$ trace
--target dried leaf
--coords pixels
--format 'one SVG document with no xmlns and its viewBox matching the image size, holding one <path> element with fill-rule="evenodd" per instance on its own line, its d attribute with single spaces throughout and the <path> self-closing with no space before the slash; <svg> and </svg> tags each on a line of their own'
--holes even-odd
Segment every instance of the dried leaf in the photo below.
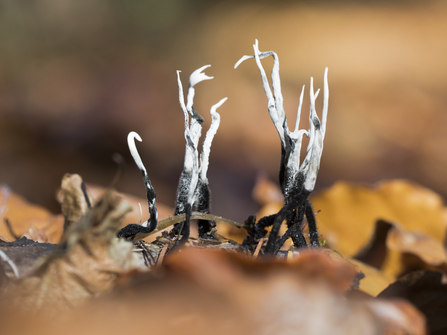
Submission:
<svg viewBox="0 0 447 335">
<path fill-rule="evenodd" d="M 386 334 L 404 335 L 411 334 L 426 334 L 426 320 L 417 309 L 406 301 L 402 300 L 387 300 L 375 299 L 366 301 L 365 303 L 372 313 L 379 321 L 381 323 L 386 325 L 382 331 Z"/>
<path fill-rule="evenodd" d="M 131 206 L 131 210 L 126 216 L 122 224 L 122 227 L 128 224 L 133 223 L 138 223 L 140 220 L 140 210 L 139 203 L 142 207 L 143 217 L 143 222 L 147 214 L 147 199 L 138 197 L 128 194 L 119 192 L 121 193 L 117 193 Z M 87 188 L 93 199 L 95 201 L 103 196 L 107 189 L 103 187 L 96 185 L 91 184 L 87 184 Z M 163 220 L 168 218 L 173 215 L 173 209 L 165 205 L 157 203 L 158 217 L 159 220 Z"/>
<path fill-rule="evenodd" d="M 330 257 L 336 261 L 347 262 L 355 266 L 356 270 L 365 276 L 360 280 L 358 289 L 367 294 L 374 297 L 384 290 L 387 286 L 395 281 L 395 277 L 382 272 L 375 268 L 358 260 L 350 258 L 351 259 L 346 259 L 340 254 L 332 250 L 326 250 Z"/>
<path fill-rule="evenodd" d="M 166 268 L 194 280 L 205 288 L 228 291 L 227 294 L 236 296 L 240 294 L 239 290 L 246 290 L 244 282 L 259 278 L 266 279 L 270 276 L 274 277 L 283 274 L 293 277 L 307 278 L 314 283 L 322 283 L 337 292 L 344 292 L 351 288 L 357 276 L 356 267 L 348 262 L 336 262 L 331 259 L 324 250 L 308 250 L 300 252 L 292 261 L 280 261 L 272 259 L 255 259 L 236 253 L 229 253 L 189 248 L 172 256 L 164 263 Z"/>
<path fill-rule="evenodd" d="M 375 268 L 354 259 L 349 259 L 353 264 L 357 266 L 358 271 L 361 271 L 365 276 L 360 282 L 358 289 L 374 297 L 376 296 L 385 288 L 390 284 L 395 281 L 395 277 L 387 274 Z"/>
<path fill-rule="evenodd" d="M 0 234 L 11 240 L 16 239 L 11 234 L 4 221 L 5 217 L 8 219 L 15 234 L 19 236 L 24 236 L 42 242 L 57 243 L 62 234 L 64 220 L 62 215 L 54 215 L 40 206 L 30 204 L 26 200 L 10 191 L 6 186 L 0 187 L 0 202 L 4 209 L 0 218 Z"/>
<path fill-rule="evenodd" d="M 76 222 L 87 212 L 92 203 L 92 199 L 88 194 L 82 179 L 80 175 L 76 174 L 65 174 L 62 180 L 60 196 L 58 200 L 61 204 L 62 213 L 65 219 L 64 229 Z"/>
<path fill-rule="evenodd" d="M 354 256 L 354 258 L 378 269 L 382 268 L 383 265 L 388 252 L 386 244 L 388 233 L 393 226 L 393 224 L 388 222 L 384 220 L 378 220 L 375 224 L 374 232 L 370 240 L 362 250 Z"/>
<path fill-rule="evenodd" d="M 396 276 L 416 270 L 430 268 L 443 270 L 447 270 L 447 255 L 443 245 L 439 240 L 427 235 L 415 232 L 408 231 L 398 224 L 393 224 L 380 219 L 376 224 L 375 231 L 371 240 L 367 245 L 355 258 L 360 260 L 383 271 L 385 273 L 394 276 Z"/>
<path fill-rule="evenodd" d="M 31 272 L 39 263 L 42 257 L 51 255 L 54 251 L 57 245 L 46 243 L 40 243 L 23 237 L 18 240 L 10 242 L 0 242 L 0 251 L 5 254 L 14 265 L 8 264 L 6 267 L 7 273 L 11 278 L 22 277 Z M 13 267 L 16 267 L 15 272 Z"/>
<path fill-rule="evenodd" d="M 411 273 L 401 278 L 396 282 L 392 284 L 378 295 L 381 298 L 403 298 L 408 300 L 422 312 L 426 317 L 430 334 L 439 335 L 447 333 L 447 321 L 446 317 L 447 303 L 447 288 L 445 276 L 440 272 L 428 270 L 424 270 Z"/>
<path fill-rule="evenodd" d="M 0 235 L 0 242 L 11 242 L 12 240 L 2 235 Z"/>
<path fill-rule="evenodd" d="M 424 262 L 434 266 L 438 266 L 447 262 L 447 255 L 443 245 L 439 240 L 431 236 L 430 236 L 416 232 L 410 232 L 395 224 L 388 234 L 387 243 L 387 247 L 391 250 L 398 251 L 402 253 L 411 253 L 416 255 L 424 261 Z"/>
<path fill-rule="evenodd" d="M 434 192 L 407 181 L 401 180 L 395 180 L 380 183 L 373 188 L 341 182 L 337 183 L 329 189 L 312 198 L 314 209 L 322 211 L 316 216 L 320 231 L 329 246 L 345 256 L 352 256 L 359 252 L 368 242 L 373 234 L 376 220 L 380 219 L 401 224 L 406 230 L 427 235 L 441 242 L 444 241 L 446 228 L 442 198 Z"/>
<path fill-rule="evenodd" d="M 63 333 L 67 335 L 87 333 L 114 335 L 148 331 L 168 334 L 290 334 L 319 335 L 323 334 L 344 335 L 371 335 L 405 331 L 410 335 L 423 335 L 424 318 L 407 303 L 383 300 L 350 300 L 343 296 L 356 274 L 355 268 L 346 261 L 333 261 L 323 250 L 302 252 L 291 262 L 270 259 L 254 260 L 239 254 L 187 248 L 173 255 L 169 255 L 161 267 L 149 273 L 130 273 L 121 280 L 121 286 L 108 295 L 91 301 L 64 318 L 48 322 L 43 319 L 27 318 L 28 322 L 19 322 L 15 319 L 0 313 L 2 333 L 15 335 L 28 333 L 52 335 Z"/>
<path fill-rule="evenodd" d="M 132 244 L 116 238 L 116 233 L 123 217 L 129 210 L 129 206 L 118 196 L 108 192 L 101 201 L 78 222 L 67 229 L 55 254 L 44 261 L 42 265 L 31 274 L 12 283 L 5 288 L 1 301 L 6 303 L 6 308 L 15 308 L 28 314 L 37 313 L 47 315 L 56 315 L 65 310 L 79 305 L 94 296 L 113 287 L 116 276 L 138 266 L 138 260 L 132 252 Z"/>
</svg>

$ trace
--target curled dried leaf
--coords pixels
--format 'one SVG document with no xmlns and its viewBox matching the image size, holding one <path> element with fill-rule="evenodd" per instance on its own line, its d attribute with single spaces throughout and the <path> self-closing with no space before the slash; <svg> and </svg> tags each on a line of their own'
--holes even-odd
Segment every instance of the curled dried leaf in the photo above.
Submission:
<svg viewBox="0 0 447 335">
<path fill-rule="evenodd" d="M 91 208 L 92 200 L 90 196 L 88 195 L 87 190 L 81 176 L 77 174 L 65 174 L 62 180 L 60 193 L 58 199 L 61 205 L 61 210 L 65 220 L 64 226 L 64 230 L 77 221 Z"/>
<path fill-rule="evenodd" d="M 7 217 L 14 233 L 17 237 L 25 236 L 40 242 L 56 243 L 60 240 L 63 230 L 64 219 L 62 215 L 55 215 L 42 207 L 30 203 L 20 196 L 14 193 L 5 185 L 0 188 L 0 203 L 2 208 L 0 218 L 0 234 L 11 240 L 15 240 L 15 238 L 11 233 L 4 221 Z"/>
<path fill-rule="evenodd" d="M 132 244 L 116 239 L 116 233 L 123 217 L 130 210 L 129 206 L 118 196 L 109 191 L 101 200 L 76 223 L 68 227 L 56 251 L 39 266 L 34 272 L 9 284 L 3 293 L 1 301 L 7 301 L 7 307 L 30 314 L 57 315 L 61 312 L 81 304 L 90 298 L 113 287 L 117 275 L 128 271 L 138 266 L 138 260 L 132 252 Z"/>
<path fill-rule="evenodd" d="M 423 187 L 404 180 L 384 181 L 372 187 L 342 182 L 339 182 L 327 190 L 311 198 L 315 209 L 320 211 L 317 217 L 318 226 L 328 245 L 342 254 L 348 257 L 356 254 L 365 247 L 373 235 L 376 221 L 382 219 L 389 222 L 398 223 L 408 231 L 420 233 L 432 237 L 443 244 L 446 232 L 443 201 L 439 195 Z"/>
</svg>

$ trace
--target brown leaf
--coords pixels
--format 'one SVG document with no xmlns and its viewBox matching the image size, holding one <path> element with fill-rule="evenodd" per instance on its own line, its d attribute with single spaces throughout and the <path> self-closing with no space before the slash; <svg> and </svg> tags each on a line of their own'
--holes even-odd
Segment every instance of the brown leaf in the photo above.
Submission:
<svg viewBox="0 0 447 335">
<path fill-rule="evenodd" d="M 331 250 L 325 250 L 330 256 L 333 260 L 347 262 L 355 266 L 356 270 L 364 274 L 364 278 L 360 280 L 358 289 L 367 294 L 374 297 L 384 290 L 387 286 L 395 281 L 395 277 L 387 274 L 373 267 L 358 260 L 352 258 L 348 259 L 343 258 L 339 253 Z"/>
<path fill-rule="evenodd" d="M 67 335 L 87 333 L 114 335 L 126 333 L 159 332 L 165 334 L 289 334 L 319 335 L 323 334 L 342 335 L 368 335 L 383 334 L 393 330 L 395 335 L 405 330 L 410 335 L 423 335 L 423 317 L 407 303 L 383 300 L 353 300 L 344 298 L 343 294 L 355 275 L 354 266 L 344 261 L 333 261 L 323 250 L 302 252 L 292 262 L 269 259 L 256 260 L 239 254 L 187 248 L 168 257 L 162 266 L 153 272 L 128 274 L 126 280 L 109 295 L 90 301 L 63 319 L 56 319 L 52 323 L 27 317 L 28 322 L 18 322 L 0 313 L 0 323 L 5 334 L 24 334 L 28 333 L 52 335 L 63 333 Z"/>
<path fill-rule="evenodd" d="M 0 242 L 11 242 L 12 240 L 2 235 L 0 235 Z"/>
<path fill-rule="evenodd" d="M 447 333 L 447 321 L 446 317 L 447 305 L 447 288 L 445 276 L 440 272 L 428 270 L 423 271 L 416 271 L 398 279 L 398 281 L 392 284 L 378 295 L 382 298 L 403 298 L 408 300 L 422 312 L 426 317 L 430 334 L 439 335 Z"/>
<path fill-rule="evenodd" d="M 122 224 L 122 227 L 128 224 L 133 223 L 138 223 L 140 220 L 140 211 L 139 204 L 141 204 L 143 215 L 143 222 L 147 219 L 148 214 L 147 207 L 147 199 L 142 198 L 138 197 L 128 194 L 119 192 L 118 194 L 131 206 L 131 210 L 126 216 Z M 95 201 L 103 196 L 107 189 L 101 186 L 91 184 L 87 184 L 87 188 L 88 192 L 92 195 L 93 201 Z M 172 208 L 157 202 L 158 219 L 161 220 L 168 218 L 173 215 L 174 210 Z"/>
<path fill-rule="evenodd" d="M 261 278 L 274 277 L 284 273 L 293 277 L 302 277 L 308 279 L 314 283 L 323 283 L 338 292 L 345 292 L 352 286 L 357 274 L 355 266 L 348 262 L 335 261 L 330 258 L 325 250 L 306 250 L 302 251 L 290 261 L 280 261 L 273 259 L 255 259 L 240 254 L 189 248 L 170 257 L 164 263 L 166 268 L 190 278 L 205 288 L 227 290 L 229 294 L 238 294 L 238 287 L 246 280 Z"/>
<path fill-rule="evenodd" d="M 416 232 L 410 232 L 395 224 L 388 234 L 387 243 L 387 247 L 391 250 L 398 251 L 402 253 L 412 253 L 418 256 L 422 260 L 430 265 L 437 266 L 447 262 L 447 255 L 443 245 L 439 240 L 431 236 L 430 236 Z"/>
<path fill-rule="evenodd" d="M 384 220 L 376 220 L 374 232 L 369 242 L 364 246 L 362 250 L 354 256 L 354 258 L 378 269 L 382 268 L 384 262 L 388 252 L 386 244 L 388 233 L 393 226 L 393 224 L 388 222 Z"/>
<path fill-rule="evenodd" d="M 443 245 L 439 240 L 427 235 L 415 232 L 408 231 L 398 224 L 393 224 L 380 219 L 376 224 L 375 231 L 371 240 L 367 245 L 355 258 L 360 260 L 383 271 L 384 273 L 395 276 L 421 269 L 426 269 L 430 268 L 434 269 L 447 270 L 447 255 Z"/>
<path fill-rule="evenodd" d="M 352 256 L 359 252 L 368 242 L 373 234 L 376 220 L 380 219 L 401 224 L 406 230 L 427 235 L 441 242 L 444 241 L 446 228 L 443 202 L 440 196 L 425 188 L 404 180 L 394 180 L 380 183 L 373 188 L 341 182 L 337 183 L 329 189 L 313 197 L 314 209 L 322 211 L 317 215 L 319 230 L 330 247 L 338 251 L 345 256 Z"/>
<path fill-rule="evenodd" d="M 15 234 L 19 236 L 24 236 L 42 242 L 57 243 L 62 235 L 63 221 L 62 215 L 54 215 L 45 209 L 39 206 L 30 204 L 26 200 L 12 192 L 6 186 L 0 187 L 0 201 L 1 205 L 4 209 L 0 219 L 0 234 L 13 241 L 14 238 L 3 221 L 7 217 Z"/>
<path fill-rule="evenodd" d="M 426 333 L 426 320 L 417 309 L 406 301 L 397 299 L 388 300 L 378 299 L 366 300 L 365 304 L 382 325 L 386 325 L 382 330 L 384 334 L 393 334 L 397 335 L 418 334 L 422 335 Z"/>
<path fill-rule="evenodd" d="M 37 313 L 47 315 L 56 315 L 63 311 L 80 304 L 87 299 L 112 288 L 117 275 L 138 266 L 138 261 L 132 251 L 132 244 L 116 239 L 116 233 L 123 217 L 129 210 L 129 206 L 118 196 L 109 192 L 81 220 L 67 229 L 56 252 L 31 274 L 12 283 L 6 287 L 1 301 L 6 303 L 6 308 L 13 308 L 28 313 Z"/>
<path fill-rule="evenodd" d="M 65 219 L 64 229 L 76 222 L 87 212 L 92 203 L 92 199 L 88 194 L 83 183 L 81 176 L 77 174 L 65 174 L 62 179 L 60 195 L 58 199 L 61 205 L 62 213 Z M 84 195 L 83 187 L 85 191 Z"/>
</svg>

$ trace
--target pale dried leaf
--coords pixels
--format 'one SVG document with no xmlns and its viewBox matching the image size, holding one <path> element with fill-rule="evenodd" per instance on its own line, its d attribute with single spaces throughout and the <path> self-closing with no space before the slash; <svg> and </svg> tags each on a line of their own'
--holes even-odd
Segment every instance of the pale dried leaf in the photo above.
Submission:
<svg viewBox="0 0 447 335">
<path fill-rule="evenodd" d="M 56 243 L 58 242 L 62 234 L 64 220 L 62 215 L 54 215 L 42 207 L 31 204 L 21 197 L 10 191 L 5 192 L 6 188 L 2 187 L 0 190 L 0 203 L 4 204 L 4 209 L 0 218 L 0 234 L 13 241 L 14 239 L 3 220 L 6 218 L 8 219 L 16 236 L 26 236 L 37 241 L 43 242 Z"/>
<path fill-rule="evenodd" d="M 129 206 L 119 197 L 109 192 L 105 195 L 103 199 L 78 222 L 67 229 L 55 254 L 47 259 L 31 274 L 12 283 L 6 287 L 1 301 L 7 302 L 7 308 L 14 308 L 20 311 L 35 314 L 54 315 L 85 302 L 86 300 L 112 288 L 117 275 L 128 271 L 138 266 L 138 261 L 132 250 L 132 244 L 116 238 L 116 233 L 123 217 L 129 210 Z"/>
<path fill-rule="evenodd" d="M 65 174 L 62 179 L 60 195 L 58 199 L 61 205 L 61 210 L 63 215 L 65 219 L 65 229 L 72 224 L 78 221 L 88 210 L 92 203 L 91 197 L 90 197 L 87 192 L 88 202 L 82 188 L 83 181 L 81 176 L 77 174 Z"/>
</svg>

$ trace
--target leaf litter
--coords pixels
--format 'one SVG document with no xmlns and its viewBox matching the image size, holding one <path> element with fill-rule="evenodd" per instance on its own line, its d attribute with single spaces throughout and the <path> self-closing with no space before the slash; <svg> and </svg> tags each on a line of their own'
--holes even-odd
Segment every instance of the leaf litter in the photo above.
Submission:
<svg viewBox="0 0 447 335">
<path fill-rule="evenodd" d="M 259 179 L 253 194 L 262 207 L 257 216 L 250 216 L 242 225 L 210 214 L 210 196 L 207 173 L 210 146 L 221 120 L 216 110 L 226 101 L 225 97 L 210 109 L 213 120 L 204 142 L 200 162 L 197 148 L 203 119 L 193 108 L 194 86 L 201 81 L 212 79 L 201 72 L 209 65 L 197 69 L 190 77 L 186 104 L 183 95 L 183 88 L 178 71 L 179 99 L 185 118 L 185 164 L 179 183 L 174 217 L 159 217 L 163 205 L 156 203 L 156 195 L 133 141 L 128 141 L 131 153 L 143 176 L 147 194 L 149 218 L 142 223 L 124 216 L 144 200 L 123 196 L 111 190 L 86 186 L 79 175 L 65 175 L 58 195 L 63 215 L 56 216 L 26 202 L 3 186 L 1 214 L 11 223 L 1 227 L 0 306 L 0 323 L 4 334 L 41 334 L 72 333 L 117 334 L 146 331 L 172 333 L 293 334 L 426 334 L 428 330 L 441 331 L 446 327 L 437 319 L 446 295 L 443 275 L 446 271 L 445 239 L 446 213 L 441 197 L 428 190 L 404 180 L 383 182 L 375 187 L 338 183 L 328 190 L 308 199 L 315 185 L 321 157 L 326 126 L 328 96 L 327 73 L 325 69 L 324 103 L 321 123 L 314 104 L 320 90 L 314 92 L 311 78 L 310 130 L 298 130 L 302 99 L 301 95 L 295 131 L 289 132 L 282 104 L 278 56 L 273 52 L 260 52 L 256 40 L 253 56 L 244 56 L 236 65 L 250 58 L 255 58 L 269 103 L 269 114 L 279 134 L 282 146 L 280 188 L 263 177 Z M 48 254 L 17 275 L 13 262 L 4 250 L 21 243 L 23 249 L 35 246 L 30 239 L 59 243 Z M 260 59 L 273 56 L 272 92 Z M 305 135 L 310 137 L 305 159 L 300 163 L 301 138 Z M 198 219 L 198 237 L 191 235 L 191 219 Z M 435 297 L 427 309 L 423 299 L 427 294 Z M 131 132 L 128 136 L 141 140 L 138 134 Z M 162 231 L 173 225 L 171 232 Z M 430 289 L 424 283 L 434 283 Z"/>
</svg>

